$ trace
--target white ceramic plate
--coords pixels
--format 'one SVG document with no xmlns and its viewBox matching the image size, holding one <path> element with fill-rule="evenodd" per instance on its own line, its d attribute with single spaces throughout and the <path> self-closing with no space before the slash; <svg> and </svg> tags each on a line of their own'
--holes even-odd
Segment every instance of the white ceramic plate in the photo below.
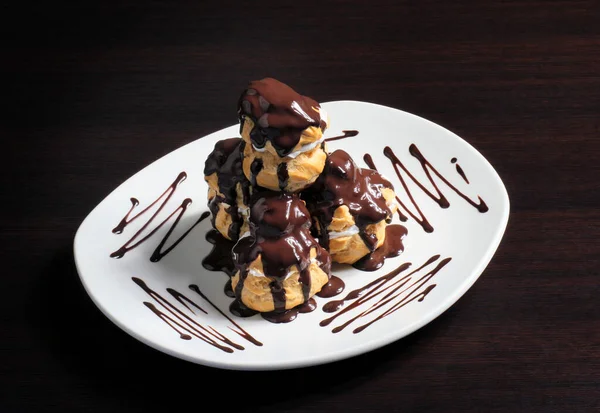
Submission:
<svg viewBox="0 0 600 413">
<path fill-rule="evenodd" d="M 91 298 L 107 317 L 138 340 L 173 356 L 205 365 L 228 369 L 255 370 L 282 369 L 327 363 L 367 352 L 402 338 L 434 319 L 456 302 L 479 277 L 497 249 L 508 220 L 509 199 L 502 181 L 487 160 L 464 140 L 444 128 L 417 116 L 388 107 L 356 101 L 337 101 L 321 105 L 328 111 L 332 125 L 325 136 L 337 136 L 344 130 L 358 130 L 358 136 L 329 142 L 329 151 L 343 148 L 364 168 L 363 154 L 370 153 L 377 167 L 394 185 L 401 201 L 416 212 L 383 150 L 388 145 L 410 172 L 428 189 L 435 191 L 418 160 L 408 150 L 414 143 L 423 155 L 449 182 L 471 199 L 482 198 L 490 209 L 486 213 L 479 212 L 439 179 L 433 178 L 451 205 L 443 209 L 409 179 L 406 185 L 435 231 L 428 233 L 411 217 L 404 224 L 408 230 L 404 253 L 387 261 L 379 271 L 367 272 L 344 266 L 334 266 L 334 273 L 345 281 L 346 289 L 340 296 L 327 299 L 317 297 L 318 308 L 286 324 L 269 323 L 258 315 L 244 319 L 233 316 L 228 310 L 231 299 L 222 292 L 228 278 L 224 273 L 206 271 L 201 263 L 213 246 L 204 239 L 211 223 L 209 219 L 202 220 L 159 262 L 151 262 L 150 257 L 181 211 L 177 209 L 187 197 L 192 200 L 162 248 L 163 252 L 196 223 L 203 212 L 207 211 L 207 186 L 203 178 L 204 161 L 218 140 L 238 136 L 238 126 L 234 125 L 204 137 L 174 151 L 143 169 L 118 187 L 87 216 L 75 236 L 74 251 L 77 268 L 84 286 Z M 406 263 L 412 266 L 385 285 L 391 286 L 435 255 L 441 256 L 429 266 L 402 280 L 408 282 L 392 294 L 394 299 L 386 303 L 382 294 L 339 316 L 328 326 L 320 326 L 321 321 L 331 316 L 322 310 L 323 304 L 340 298 Z M 188 174 L 165 203 L 166 197 L 126 227 L 120 235 L 111 232 L 131 207 L 131 196 L 140 200 L 132 215 L 146 208 L 166 190 L 181 172 Z M 139 237 L 129 245 L 146 236 L 175 210 L 175 215 L 142 243 L 119 259 L 109 257 L 140 230 Z M 133 279 L 134 276 L 180 311 L 169 313 L 160 298 L 143 290 Z M 381 304 L 337 333 L 331 332 L 334 328 L 355 317 L 376 303 Z M 445 258 L 451 258 L 434 276 L 421 285 L 418 281 Z M 166 289 L 178 291 L 205 310 L 207 315 L 184 300 L 181 304 Z M 240 330 L 230 320 L 234 321 L 262 345 L 255 344 L 235 332 Z M 222 313 L 188 287 L 193 283 Z M 456 171 L 459 164 L 469 180 L 468 184 Z M 357 333 L 356 328 L 376 319 L 369 327 Z M 184 331 L 185 322 L 199 330 Z M 156 218 L 143 227 L 157 211 Z M 151 308 L 161 311 L 158 316 Z"/>
</svg>

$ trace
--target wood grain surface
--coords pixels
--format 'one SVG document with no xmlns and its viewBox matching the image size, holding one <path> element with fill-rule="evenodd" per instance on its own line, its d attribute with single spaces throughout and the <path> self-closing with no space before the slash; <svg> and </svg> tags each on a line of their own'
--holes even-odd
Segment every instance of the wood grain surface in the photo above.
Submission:
<svg viewBox="0 0 600 413">
<path fill-rule="evenodd" d="M 105 1 L 24 3 L 2 6 L 2 121 L 0 125 L 2 148 L 0 307 L 0 412 L 171 412 L 242 411 L 285 412 L 600 412 L 600 5 L 594 1 L 264 1 L 245 4 L 224 0 L 213 2 Z M 248 81 L 267 76 L 278 78 L 320 101 L 348 99 L 374 102 L 412 112 L 447 127 L 476 147 L 494 166 L 506 184 L 512 204 L 508 228 L 498 251 L 477 283 L 452 308 L 416 333 L 374 352 L 332 364 L 282 372 L 232 372 L 198 366 L 162 354 L 131 338 L 105 318 L 84 292 L 73 264 L 72 244 L 75 231 L 89 211 L 116 186 L 150 162 L 199 137 L 237 122 L 235 101 Z"/>
</svg>

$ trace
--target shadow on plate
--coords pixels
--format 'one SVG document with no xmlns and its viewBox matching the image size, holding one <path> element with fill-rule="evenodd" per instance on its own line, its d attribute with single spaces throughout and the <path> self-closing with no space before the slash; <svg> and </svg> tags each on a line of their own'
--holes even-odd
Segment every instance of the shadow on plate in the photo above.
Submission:
<svg viewBox="0 0 600 413">
<path fill-rule="evenodd" d="M 386 375 L 387 371 L 409 368 L 406 364 L 418 353 L 420 341 L 429 340 L 437 334 L 441 323 L 435 321 L 408 337 L 369 353 L 333 363 L 290 370 L 253 372 L 224 370 L 202 366 L 175 358 L 155 350 L 132 338 L 109 321 L 96 307 L 86 293 L 79 279 L 73 260 L 72 247 L 68 245 L 60 248 L 42 274 L 30 300 L 32 321 L 49 350 L 80 382 L 77 387 L 87 384 L 94 391 L 131 406 L 164 407 L 172 411 L 187 409 L 202 410 L 202 403 L 211 401 L 224 389 L 230 397 L 216 402 L 227 403 L 219 410 L 253 411 L 261 407 L 303 405 L 341 393 L 350 392 L 362 383 Z M 411 373 L 407 371 L 405 375 L 409 381 Z"/>
</svg>

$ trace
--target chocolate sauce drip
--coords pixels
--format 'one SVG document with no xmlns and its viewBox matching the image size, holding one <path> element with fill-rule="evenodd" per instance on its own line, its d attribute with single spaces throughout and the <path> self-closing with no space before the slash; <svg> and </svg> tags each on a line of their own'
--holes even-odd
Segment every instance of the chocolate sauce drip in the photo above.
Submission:
<svg viewBox="0 0 600 413">
<path fill-rule="evenodd" d="M 297 318 L 298 313 L 307 313 L 311 312 L 315 310 L 317 306 L 316 302 L 314 298 L 310 298 L 303 303 L 291 309 L 283 311 L 277 311 L 262 313 L 262 316 L 264 319 L 273 323 L 287 323 L 292 321 Z"/>
<path fill-rule="evenodd" d="M 317 304 L 314 298 L 311 297 L 311 298 L 307 300 L 302 304 L 297 307 L 300 314 L 301 313 L 309 313 L 313 311 L 317 308 Z"/>
<path fill-rule="evenodd" d="M 269 286 L 274 304 L 274 313 L 280 313 L 286 311 L 286 295 L 282 280 L 272 280 Z"/>
<path fill-rule="evenodd" d="M 143 303 L 148 308 L 169 326 L 180 334 L 180 338 L 188 340 L 193 336 L 227 353 L 232 353 L 235 349 L 240 350 L 244 350 L 243 346 L 231 340 L 211 326 L 206 326 L 184 313 L 168 300 L 153 290 L 142 280 L 136 277 L 132 277 L 133 281 L 152 298 L 159 304 L 162 309 L 158 308 L 155 304 L 148 302 Z M 191 303 L 197 308 L 201 309 L 201 307 L 182 294 L 170 288 L 170 294 L 174 296 L 180 303 L 186 302 Z M 253 340 L 249 334 L 243 334 L 230 327 L 235 332 L 242 337 L 255 344 Z M 205 296 L 200 293 L 203 298 L 215 308 L 214 304 Z M 184 306 L 190 310 L 189 306 L 185 305 Z M 237 324 L 234 325 L 239 328 Z"/>
<path fill-rule="evenodd" d="M 457 162 L 457 158 L 452 158 L 450 162 L 457 165 L 455 165 L 457 173 L 462 177 L 464 181 L 468 184 L 470 183 L 465 173 L 459 164 L 455 163 Z"/>
<path fill-rule="evenodd" d="M 338 312 L 334 315 L 321 321 L 320 326 L 327 326 L 340 316 L 358 308 L 359 313 L 347 321 L 333 329 L 332 333 L 338 333 L 357 320 L 387 306 L 385 310 L 370 321 L 354 329 L 352 333 L 359 333 L 374 323 L 393 313 L 411 302 L 416 300 L 421 301 L 433 290 L 435 284 L 427 285 L 434 276 L 451 261 L 450 257 L 443 259 L 432 269 L 422 275 L 417 274 L 438 260 L 441 256 L 435 255 L 428 259 L 425 263 L 415 270 L 399 278 L 396 278 L 410 267 L 411 263 L 404 263 L 389 273 L 372 281 L 364 286 L 349 293 L 342 299 L 328 302 L 323 307 L 323 312 Z M 381 297 L 375 303 L 371 304 L 361 311 L 359 307 L 377 297 Z M 348 307 L 343 308 L 347 301 L 353 301 Z"/>
<path fill-rule="evenodd" d="M 264 148 L 267 141 L 271 143 L 281 158 L 288 155 L 298 143 L 303 130 L 311 126 L 320 127 L 323 131 L 327 127 L 325 119 L 321 119 L 319 105 L 315 100 L 299 94 L 288 86 L 272 78 L 267 78 L 251 82 L 248 87 L 242 94 L 238 103 L 238 115 L 240 123 L 240 134 L 243 128 L 245 118 L 249 118 L 255 123 L 250 133 L 252 144 L 257 148 Z"/>
<path fill-rule="evenodd" d="M 310 250 L 316 250 L 316 262 L 329 276 L 331 263 L 329 255 L 310 234 L 310 215 L 303 202 L 295 195 L 282 192 L 263 191 L 254 195 L 250 215 L 250 235 L 239 240 L 233 248 L 233 255 L 236 268 L 239 272 L 239 279 L 235 289 L 235 295 L 240 302 L 245 280 L 249 273 L 249 265 L 261 255 L 264 275 L 270 279 L 270 289 L 274 304 L 274 313 L 286 313 L 286 297 L 283 282 L 292 267 L 297 267 L 305 301 L 308 301 L 311 288 L 310 266 L 311 262 Z M 270 321 L 277 322 L 291 321 L 291 317 L 263 313 L 262 316 Z M 233 304 L 232 311 L 245 313 L 239 304 Z"/>
<path fill-rule="evenodd" d="M 364 162 L 368 165 L 369 168 L 378 171 L 376 167 L 370 154 L 366 153 L 363 157 Z M 397 213 L 400 220 L 400 221 L 405 222 L 408 220 L 408 217 L 404 215 L 400 209 L 401 208 L 397 208 Z M 396 194 L 395 198 L 399 205 L 403 205 L 398 196 Z"/>
<path fill-rule="evenodd" d="M 234 315 L 243 318 L 247 318 L 256 315 L 258 311 L 248 308 L 240 299 L 236 299 L 232 301 L 229 307 L 229 311 Z"/>
<path fill-rule="evenodd" d="M 334 141 L 356 136 L 359 132 L 355 130 L 343 130 L 343 135 L 333 137 L 325 139 L 326 142 Z"/>
<path fill-rule="evenodd" d="M 232 254 L 232 249 L 236 242 L 227 239 L 220 234 L 217 230 L 212 229 L 206 233 L 206 240 L 213 245 L 211 252 L 201 261 L 204 268 L 210 271 L 221 271 L 225 273 L 231 278 L 236 272 Z"/>
<path fill-rule="evenodd" d="M 374 251 L 378 241 L 375 234 L 368 234 L 365 229 L 368 225 L 391 219 L 391 212 L 382 193 L 382 189 L 387 188 L 393 189 L 392 184 L 380 175 L 377 171 L 358 167 L 348 153 L 342 150 L 337 150 L 328 156 L 323 173 L 311 187 L 302 194 L 313 217 L 318 222 L 320 230 L 320 241 L 326 249 L 328 244 L 327 228 L 332 221 L 335 210 L 342 205 L 346 205 L 354 219 L 355 223 L 364 242 L 370 251 Z"/>
<path fill-rule="evenodd" d="M 223 290 L 225 295 L 231 298 L 235 298 L 235 294 L 233 290 L 231 277 L 230 279 L 228 279 L 225 285 Z"/>
<path fill-rule="evenodd" d="M 190 198 L 184 199 L 180 205 L 146 235 L 141 237 L 142 233 L 147 230 L 150 225 L 155 219 L 169 201 L 174 193 L 177 187 L 187 176 L 185 172 L 181 172 L 173 183 L 155 200 L 147 207 L 132 217 L 130 218 L 132 211 L 139 205 L 139 201 L 134 198 L 130 199 L 132 205 L 126 215 L 112 231 L 114 234 L 121 234 L 126 227 L 132 222 L 147 212 L 162 200 L 162 202 L 154 213 L 142 227 L 124 244 L 118 249 L 109 255 L 113 258 L 121 258 L 129 251 L 135 248 L 150 238 L 164 225 L 174 216 L 177 215 L 173 223 L 161 240 L 151 255 L 150 261 L 157 262 L 173 250 L 192 230 L 196 226 L 211 214 L 205 211 L 191 227 L 165 250 L 163 248 L 183 215 L 192 202 Z"/>
<path fill-rule="evenodd" d="M 286 162 L 283 162 L 278 165 L 277 172 L 279 188 L 283 192 L 287 186 L 289 177 L 288 171 L 287 164 Z"/>
<path fill-rule="evenodd" d="M 365 271 L 374 271 L 380 268 L 384 263 L 385 259 L 395 257 L 401 254 L 404 250 L 403 239 L 407 234 L 407 229 L 401 225 L 388 225 L 386 228 L 386 234 L 384 242 L 381 246 L 374 251 L 353 264 L 353 267 Z"/>
<path fill-rule="evenodd" d="M 326 284 L 321 288 L 320 292 L 315 295 L 324 298 L 330 298 L 338 295 L 344 291 L 345 285 L 344 281 L 340 278 L 332 274 L 327 284 Z"/>
<path fill-rule="evenodd" d="M 257 187 L 257 177 L 260 172 L 263 168 L 263 160 L 260 158 L 255 158 L 251 164 L 250 168 L 251 176 L 251 183 L 252 187 Z"/>
<path fill-rule="evenodd" d="M 205 162 L 204 174 L 206 178 L 216 172 L 219 192 L 216 196 L 209 200 L 208 205 L 212 215 L 212 225 L 216 228 L 215 221 L 220 205 L 224 203 L 230 206 L 226 210 L 233 220 L 228 230 L 228 235 L 230 239 L 237 240 L 240 234 L 240 230 L 244 222 L 243 216 L 239 213 L 238 206 L 238 185 L 241 189 L 244 205 L 247 205 L 250 194 L 250 183 L 246 178 L 243 172 L 242 165 L 242 154 L 245 143 L 241 138 L 229 138 L 217 142 Z"/>
</svg>

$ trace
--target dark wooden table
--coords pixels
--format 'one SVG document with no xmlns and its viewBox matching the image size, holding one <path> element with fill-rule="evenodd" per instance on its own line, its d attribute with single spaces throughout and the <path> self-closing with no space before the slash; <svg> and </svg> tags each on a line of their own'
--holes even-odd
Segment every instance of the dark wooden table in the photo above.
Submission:
<svg viewBox="0 0 600 413">
<path fill-rule="evenodd" d="M 600 7 L 595 1 L 418 1 L 257 2 L 244 6 L 224 0 L 208 4 L 132 1 L 115 3 L 92 1 L 70 6 L 55 2 L 2 9 L 2 152 L 0 402 L 0 412 L 65 412 L 210 411 L 203 403 L 214 399 L 223 411 L 316 412 L 376 411 L 381 412 L 591 412 L 600 409 Z M 470 142 L 490 160 L 506 184 L 513 205 L 507 231 L 498 252 L 474 287 L 442 316 L 410 336 L 374 352 L 329 365 L 281 372 L 236 372 L 211 369 L 169 357 L 134 340 L 104 317 L 84 292 L 73 264 L 72 244 L 75 231 L 88 212 L 117 185 L 150 162 L 192 140 L 236 122 L 235 100 L 247 81 L 268 76 L 278 78 L 321 101 L 348 99 L 376 102 L 409 111 L 446 126 Z"/>
</svg>

